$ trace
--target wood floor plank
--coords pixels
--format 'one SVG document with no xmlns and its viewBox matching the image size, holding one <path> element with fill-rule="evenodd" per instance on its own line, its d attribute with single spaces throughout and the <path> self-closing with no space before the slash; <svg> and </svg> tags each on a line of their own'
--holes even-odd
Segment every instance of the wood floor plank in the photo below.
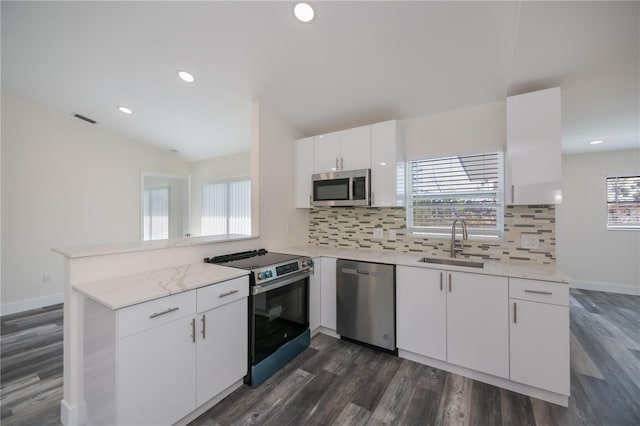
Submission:
<svg viewBox="0 0 640 426">
<path fill-rule="evenodd" d="M 442 396 L 440 400 L 440 409 L 435 424 L 440 425 L 465 426 L 469 424 L 470 407 L 473 382 L 472 380 L 455 374 L 448 374 L 445 383 Z"/>
<path fill-rule="evenodd" d="M 371 415 L 371 412 L 357 405 L 352 403 L 348 403 L 342 411 L 336 420 L 331 424 L 334 426 L 363 426 L 367 424 Z"/>
<path fill-rule="evenodd" d="M 587 375 L 598 378 L 603 379 L 602 374 L 587 353 L 580 342 L 575 336 L 574 332 L 570 332 L 570 341 L 571 363 L 571 368 L 581 374 Z"/>
<path fill-rule="evenodd" d="M 381 399 L 371 417 L 370 422 L 377 424 L 385 424 L 389 425 L 401 423 L 402 413 L 406 410 L 411 398 L 413 389 L 416 387 L 419 377 L 420 365 L 404 359 L 396 373 L 389 383 Z"/>
<path fill-rule="evenodd" d="M 530 398 L 520 394 L 510 391 L 504 389 L 500 389 L 501 399 L 501 408 L 502 424 L 506 426 L 534 426 L 536 425 Z"/>
<path fill-rule="evenodd" d="M 501 401 L 500 388 L 480 382 L 474 381 L 472 390 L 469 425 L 474 426 L 501 425 L 502 424 Z"/>
</svg>

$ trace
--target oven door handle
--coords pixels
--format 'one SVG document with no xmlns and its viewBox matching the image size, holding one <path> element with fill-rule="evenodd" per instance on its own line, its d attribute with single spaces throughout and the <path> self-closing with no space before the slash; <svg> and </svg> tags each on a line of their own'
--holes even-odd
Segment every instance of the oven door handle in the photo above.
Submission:
<svg viewBox="0 0 640 426">
<path fill-rule="evenodd" d="M 282 281 L 277 281 L 269 283 L 262 285 L 257 285 L 252 288 L 252 295 L 256 295 L 288 285 L 300 280 L 308 278 L 310 275 L 308 271 L 307 271 L 290 276 Z"/>
</svg>

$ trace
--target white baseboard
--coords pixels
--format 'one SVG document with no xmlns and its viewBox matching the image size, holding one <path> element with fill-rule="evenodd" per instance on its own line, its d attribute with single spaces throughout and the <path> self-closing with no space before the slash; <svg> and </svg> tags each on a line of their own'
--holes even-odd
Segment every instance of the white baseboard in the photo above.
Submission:
<svg viewBox="0 0 640 426">
<path fill-rule="evenodd" d="M 60 303 L 63 303 L 65 294 L 61 293 L 51 295 L 8 303 L 0 305 L 0 315 L 6 315 L 43 307 Z"/>
<path fill-rule="evenodd" d="M 640 295 L 640 287 L 636 287 L 627 285 L 601 282 L 572 280 L 570 283 L 570 287 L 572 288 L 588 290 L 599 291 L 632 295 Z"/>
</svg>

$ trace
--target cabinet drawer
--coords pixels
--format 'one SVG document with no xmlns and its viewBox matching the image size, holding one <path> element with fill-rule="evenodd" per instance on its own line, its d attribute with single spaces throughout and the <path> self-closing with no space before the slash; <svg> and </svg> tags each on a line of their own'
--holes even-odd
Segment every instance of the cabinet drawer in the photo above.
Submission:
<svg viewBox="0 0 640 426">
<path fill-rule="evenodd" d="M 221 305 L 232 302 L 239 299 L 248 297 L 249 293 L 249 280 L 248 275 L 197 289 L 197 312 L 201 313 Z"/>
<path fill-rule="evenodd" d="M 179 318 L 195 313 L 196 301 L 196 293 L 194 290 L 185 292 L 142 303 L 118 310 L 118 337 L 121 338 L 164 324 Z"/>
<path fill-rule="evenodd" d="M 565 283 L 542 281 L 514 278 L 509 278 L 509 297 L 516 299 L 547 303 L 564 306 L 568 306 L 569 298 L 569 286 Z"/>
</svg>

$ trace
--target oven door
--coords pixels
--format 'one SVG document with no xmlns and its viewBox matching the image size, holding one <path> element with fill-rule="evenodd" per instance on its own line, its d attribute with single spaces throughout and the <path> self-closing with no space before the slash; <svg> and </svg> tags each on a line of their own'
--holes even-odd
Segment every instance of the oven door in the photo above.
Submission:
<svg viewBox="0 0 640 426">
<path fill-rule="evenodd" d="M 298 336 L 309 328 L 309 303 L 308 299 L 309 285 L 309 273 L 306 271 L 301 273 L 285 277 L 281 280 L 275 280 L 263 286 L 252 286 L 250 321 L 250 361 L 253 366 L 273 353 L 284 344 Z"/>
</svg>

